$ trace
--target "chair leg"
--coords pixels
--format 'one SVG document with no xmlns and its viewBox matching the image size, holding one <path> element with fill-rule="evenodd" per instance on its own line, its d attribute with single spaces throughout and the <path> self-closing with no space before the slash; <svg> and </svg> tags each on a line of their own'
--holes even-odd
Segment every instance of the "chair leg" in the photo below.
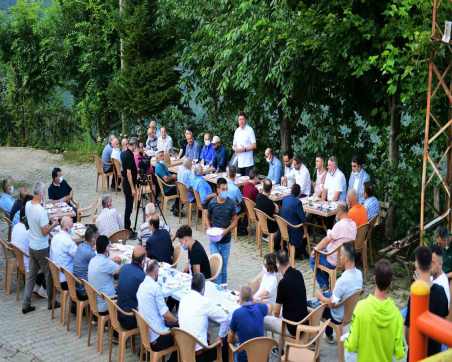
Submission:
<svg viewBox="0 0 452 362">
<path fill-rule="evenodd" d="M 274 235 L 273 233 L 269 235 L 269 247 L 270 253 L 273 253 L 274 251 L 274 237 L 275 233 Z"/>
<path fill-rule="evenodd" d="M 99 176 L 99 174 L 97 174 L 96 189 L 96 193 L 98 190 Z"/>
<path fill-rule="evenodd" d="M 55 287 L 53 287 L 52 300 L 52 306 L 51 319 L 53 320 L 55 317 L 55 309 L 56 295 L 57 291 Z"/>
<path fill-rule="evenodd" d="M 83 303 L 79 302 L 78 301 L 76 308 L 76 333 L 79 338 L 81 337 L 81 329 L 83 313 L 84 309 L 85 309 Z"/>
<path fill-rule="evenodd" d="M 71 310 L 72 301 L 69 295 L 67 299 L 66 314 L 66 321 L 67 331 L 69 331 L 70 330 Z"/>
<path fill-rule="evenodd" d="M 142 362 L 143 360 L 143 347 L 141 343 L 140 348 L 140 358 L 139 356 L 140 360 L 138 361 Z"/>
<path fill-rule="evenodd" d="M 125 351 L 126 347 L 127 339 L 125 336 L 125 334 L 120 334 L 119 338 L 118 353 L 118 362 L 124 362 L 125 358 Z"/>
<path fill-rule="evenodd" d="M 293 267 L 295 267 L 295 249 L 294 245 L 293 245 L 289 243 L 289 257 L 290 265 Z"/>
<path fill-rule="evenodd" d="M 16 302 L 19 301 L 19 296 L 20 280 L 20 273 L 18 269 L 16 272 Z"/>
<path fill-rule="evenodd" d="M 105 325 L 106 323 L 104 319 L 100 318 L 98 318 L 97 340 L 97 348 L 99 353 L 102 353 L 103 351 L 103 342 Z M 102 322 L 100 323 L 99 324 L 99 319 Z"/>
<path fill-rule="evenodd" d="M 62 292 L 60 297 L 61 299 L 61 304 L 60 309 L 61 307 L 60 316 L 60 322 L 63 326 L 65 323 L 65 314 L 67 306 L 67 293 Z"/>
<path fill-rule="evenodd" d="M 108 332 L 109 338 L 109 343 L 108 341 L 109 349 L 109 362 L 111 362 L 112 358 L 112 339 L 113 329 L 111 328 L 109 328 L 109 334 Z"/>
<path fill-rule="evenodd" d="M 5 293 L 9 295 L 10 293 L 11 295 L 12 282 L 13 272 L 16 267 L 15 263 L 15 259 L 6 259 L 6 264 L 5 283 Z"/>
<path fill-rule="evenodd" d="M 192 222 L 192 205 L 190 202 L 188 205 L 188 224 L 191 228 Z"/>
<path fill-rule="evenodd" d="M 88 346 L 92 345 L 91 344 L 90 341 L 91 343 L 92 326 L 92 313 L 90 309 L 88 312 Z"/>
</svg>

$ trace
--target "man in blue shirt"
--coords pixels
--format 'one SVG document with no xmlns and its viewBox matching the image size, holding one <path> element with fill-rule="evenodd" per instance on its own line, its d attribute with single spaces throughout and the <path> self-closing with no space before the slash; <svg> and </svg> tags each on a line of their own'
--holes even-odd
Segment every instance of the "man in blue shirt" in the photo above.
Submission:
<svg viewBox="0 0 452 362">
<path fill-rule="evenodd" d="M 224 172 L 226 171 L 227 161 L 227 155 L 225 147 L 221 144 L 221 140 L 218 136 L 214 136 L 212 142 L 213 147 L 215 152 L 212 164 L 213 168 L 218 172 Z"/>
<path fill-rule="evenodd" d="M 99 235 L 97 228 L 94 224 L 87 226 L 85 233 L 84 241 L 78 245 L 73 261 L 73 272 L 75 276 L 79 279 L 88 280 L 88 266 L 91 259 L 96 255 L 95 248 L 95 243 Z M 87 298 L 86 292 L 82 284 L 77 284 L 77 295 L 80 300 L 86 300 Z"/>
<path fill-rule="evenodd" d="M 136 295 L 139 287 L 145 278 L 145 274 L 143 270 L 143 266 L 146 256 L 146 252 L 143 246 L 137 245 L 133 250 L 131 263 L 123 266 L 119 272 L 119 276 L 117 292 L 118 297 L 117 302 L 118 306 L 124 311 L 129 313 L 133 313 L 133 309 L 137 309 L 138 303 Z M 129 330 L 137 328 L 137 323 L 134 316 L 127 316 L 118 311 L 118 320 L 123 328 Z"/>
<path fill-rule="evenodd" d="M 215 151 L 211 142 L 211 137 L 210 133 L 205 133 L 204 136 L 204 146 L 202 147 L 201 154 L 200 158 L 204 165 L 205 166 L 211 166 L 215 155 Z"/>
<path fill-rule="evenodd" d="M 149 223 L 150 227 L 151 235 L 146 242 L 146 247 L 147 255 L 150 259 L 154 259 L 160 262 L 165 262 L 169 264 L 172 264 L 174 250 L 171 238 L 169 232 L 165 229 L 160 228 L 160 220 L 159 215 L 156 214 L 150 217 Z"/>
<path fill-rule="evenodd" d="M 201 165 L 196 165 L 194 171 L 194 177 L 192 181 L 192 187 L 193 191 L 198 192 L 200 197 L 201 202 L 204 208 L 207 208 L 207 204 L 209 200 L 215 196 L 209 183 L 204 179 Z"/>
<path fill-rule="evenodd" d="M 293 225 L 297 225 L 305 222 L 306 218 L 303 207 L 302 203 L 299 198 L 301 190 L 300 185 L 294 183 L 291 189 L 291 194 L 283 199 L 280 214 L 283 218 Z M 293 228 L 289 227 L 289 240 L 290 244 L 294 245 L 296 249 L 296 253 L 301 253 L 307 256 L 306 247 L 305 243 L 303 243 L 303 236 L 304 232 L 302 227 L 300 228 Z"/>
<path fill-rule="evenodd" d="M 186 134 L 186 139 L 187 143 L 185 147 L 185 157 L 192 160 L 196 160 L 195 161 L 199 159 L 200 151 L 200 147 L 196 140 L 194 139 L 193 134 L 191 131 L 187 131 Z"/>
<path fill-rule="evenodd" d="M 113 140 L 115 137 L 114 135 L 110 135 L 108 141 L 108 142 L 105 146 L 102 152 L 102 156 L 101 157 L 103 166 L 103 170 L 105 173 L 110 172 L 114 169 L 112 164 L 111 157 L 113 150 L 113 148 L 111 144 Z"/>
<path fill-rule="evenodd" d="M 351 163 L 352 171 L 350 175 L 348 186 L 348 190 L 353 189 L 355 190 L 358 196 L 358 202 L 363 205 L 364 201 L 364 183 L 370 181 L 370 177 L 367 173 L 363 168 L 362 160 L 356 155 L 351 158 L 352 159 Z"/>
<path fill-rule="evenodd" d="M 380 204 L 378 200 L 374 195 L 373 191 L 373 187 L 370 181 L 364 183 L 364 207 L 365 207 L 367 211 L 368 219 L 370 221 L 378 216 L 380 212 Z"/>
<path fill-rule="evenodd" d="M 11 218 L 15 215 L 10 215 L 12 209 L 15 202 L 16 201 L 12 195 L 14 191 L 14 188 L 10 181 L 11 180 L 6 179 L 2 181 L 2 193 L 0 193 L 0 209 L 4 211 L 10 219 Z"/>
<path fill-rule="evenodd" d="M 251 289 L 249 286 L 241 287 L 240 296 L 240 301 L 241 307 L 237 309 L 233 312 L 230 324 L 230 331 L 228 335 L 228 343 L 234 344 L 237 336 L 240 344 L 242 344 L 251 339 L 264 336 L 264 317 L 271 314 L 271 305 L 253 303 L 253 294 Z M 243 351 L 238 354 L 237 360 L 240 362 L 248 362 L 246 352 Z"/>
<path fill-rule="evenodd" d="M 241 210 L 242 206 L 242 194 L 240 190 L 236 184 L 235 185 L 236 171 L 236 167 L 234 166 L 230 166 L 228 170 L 228 178 L 227 182 L 228 188 L 227 193 L 227 197 L 233 201 L 236 207 L 236 213 L 239 214 Z"/>
<path fill-rule="evenodd" d="M 156 156 L 157 163 L 155 167 L 155 172 L 156 176 L 160 177 L 166 184 L 173 185 L 171 186 L 165 186 L 163 191 L 166 196 L 177 195 L 177 188 L 175 184 L 176 180 L 177 180 L 177 176 L 170 173 L 166 164 L 164 160 L 164 154 L 163 150 L 158 150 Z M 175 216 L 178 216 L 179 202 L 176 198 L 171 210 Z"/>
<path fill-rule="evenodd" d="M 283 175 L 283 170 L 281 161 L 273 155 L 273 152 L 271 148 L 267 148 L 265 151 L 265 158 L 269 165 L 269 169 L 268 173 L 267 178 L 271 180 L 273 184 L 277 185 L 280 184 L 282 175 Z"/>
</svg>

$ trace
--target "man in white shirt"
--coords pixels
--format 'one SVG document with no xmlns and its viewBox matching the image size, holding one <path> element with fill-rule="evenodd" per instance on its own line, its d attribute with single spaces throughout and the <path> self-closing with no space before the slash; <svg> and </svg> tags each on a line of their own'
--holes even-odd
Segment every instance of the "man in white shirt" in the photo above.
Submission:
<svg viewBox="0 0 452 362">
<path fill-rule="evenodd" d="M 123 219 L 116 209 L 112 207 L 112 199 L 110 195 L 105 195 L 102 199 L 102 209 L 100 213 L 96 219 L 96 227 L 97 225 L 99 235 L 104 235 L 108 237 L 115 232 L 124 228 Z"/>
<path fill-rule="evenodd" d="M 166 304 L 161 286 L 157 283 L 159 271 L 159 264 L 156 260 L 152 260 L 147 266 L 145 279 L 140 285 L 137 292 L 138 310 L 152 327 L 149 332 L 149 339 L 153 351 L 161 351 L 174 345 L 174 341 L 171 334 L 161 335 L 155 332 L 164 333 L 170 332 L 167 325 L 177 325 L 177 319 L 169 310 Z M 173 362 L 177 360 L 177 355 L 173 353 L 169 361 Z"/>
<path fill-rule="evenodd" d="M 233 143 L 233 149 L 237 156 L 237 163 L 238 170 L 240 174 L 248 176 L 249 171 L 254 165 L 253 151 L 256 149 L 256 140 L 254 131 L 246 122 L 246 116 L 244 112 L 239 112 L 238 118 L 238 122 L 239 126 L 236 130 L 234 134 Z"/>
<path fill-rule="evenodd" d="M 345 202 L 346 198 L 346 180 L 344 175 L 342 171 L 337 168 L 337 160 L 335 156 L 331 156 L 328 160 L 328 172 L 325 179 L 322 196 L 323 200 L 334 201 L 341 201 Z"/>
<path fill-rule="evenodd" d="M 119 145 L 119 141 L 115 136 L 111 142 L 112 149 L 113 148 L 111 156 L 112 159 L 116 159 L 120 162 L 121 162 L 120 158 L 121 150 Z"/>
<path fill-rule="evenodd" d="M 443 287 L 450 306 L 450 301 L 451 295 L 450 290 L 449 281 L 446 275 L 443 270 L 443 250 L 439 245 L 435 244 L 431 246 L 432 254 L 432 279 L 433 283 L 439 285 Z"/>
<path fill-rule="evenodd" d="M 159 214 L 154 204 L 150 202 L 146 205 L 145 210 L 145 221 L 141 224 L 137 234 L 138 239 L 141 243 L 145 244 L 147 240 L 153 233 L 150 228 L 149 221 L 151 217 Z M 160 228 L 167 230 L 171 235 L 171 229 L 169 225 L 165 221 L 161 216 L 160 218 Z"/>
<path fill-rule="evenodd" d="M 205 276 L 201 273 L 194 273 L 192 277 L 191 288 L 190 292 L 183 297 L 180 302 L 178 315 L 180 327 L 198 338 L 204 345 L 208 345 L 208 321 L 212 320 L 220 324 L 219 334 L 219 338 L 226 337 L 228 330 L 228 316 L 225 311 L 218 306 L 211 300 L 204 296 L 205 284 Z M 197 357 L 204 361 L 212 361 L 217 359 L 216 353 L 216 349 L 207 350 Z M 198 344 L 196 348 L 197 352 L 203 348 Z M 223 346 L 227 345 L 225 342 Z"/>
<path fill-rule="evenodd" d="M 77 246 L 73 240 L 71 235 L 71 231 L 73 224 L 72 218 L 66 216 L 62 218 L 61 223 L 61 229 L 52 239 L 50 250 L 50 259 L 58 265 L 58 266 L 66 268 L 68 271 L 73 272 L 73 259 L 77 250 Z M 60 280 L 61 286 L 63 290 L 67 290 L 67 284 L 65 276 L 63 272 L 60 272 Z"/>
<path fill-rule="evenodd" d="M 290 189 L 295 183 L 300 186 L 301 192 L 300 197 L 310 196 L 311 192 L 311 180 L 309 171 L 302 161 L 300 156 L 295 156 L 293 159 L 292 167 L 287 176 L 288 177 L 284 177 L 284 182 Z"/>
<path fill-rule="evenodd" d="M 166 153 L 170 153 L 173 147 L 173 142 L 171 136 L 168 135 L 165 127 L 161 127 L 160 132 L 160 136 L 157 141 L 157 148 L 158 150 L 162 150 Z"/>
</svg>

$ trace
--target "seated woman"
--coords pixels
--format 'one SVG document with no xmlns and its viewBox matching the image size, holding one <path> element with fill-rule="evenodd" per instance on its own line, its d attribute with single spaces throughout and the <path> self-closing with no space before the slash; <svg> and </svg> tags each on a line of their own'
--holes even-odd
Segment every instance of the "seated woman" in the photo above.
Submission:
<svg viewBox="0 0 452 362">
<path fill-rule="evenodd" d="M 276 257 L 274 253 L 269 253 L 264 256 L 264 263 L 262 271 L 251 283 L 251 287 L 254 293 L 253 298 L 255 302 L 269 303 L 274 304 L 276 301 L 276 299 L 278 280 Z"/>
</svg>

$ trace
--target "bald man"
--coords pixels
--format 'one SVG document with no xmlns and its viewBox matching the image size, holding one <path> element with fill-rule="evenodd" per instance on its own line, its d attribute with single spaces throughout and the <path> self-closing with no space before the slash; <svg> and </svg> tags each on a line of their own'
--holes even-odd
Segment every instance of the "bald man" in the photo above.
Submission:
<svg viewBox="0 0 452 362">
<path fill-rule="evenodd" d="M 71 272 L 73 272 L 73 261 L 75 254 L 77 250 L 77 246 L 72 238 L 71 231 L 73 226 L 73 222 L 71 217 L 66 216 L 62 218 L 60 225 L 60 231 L 54 235 L 50 244 L 50 259 L 60 266 L 65 268 Z M 65 275 L 61 271 L 60 275 L 60 279 L 61 287 L 65 290 L 67 290 L 67 285 Z"/>
<path fill-rule="evenodd" d="M 145 275 L 143 269 L 146 257 L 146 251 L 144 247 L 138 244 L 133 250 L 131 263 L 125 265 L 120 269 L 117 292 L 117 302 L 119 307 L 126 312 L 132 312 L 132 309 L 137 309 L 138 304 L 136 295 L 139 285 L 143 282 Z M 137 328 L 137 323 L 135 317 L 124 315 L 118 312 L 118 320 L 123 328 L 129 330 Z"/>
<path fill-rule="evenodd" d="M 348 214 L 349 218 L 355 222 L 358 227 L 367 223 L 368 221 L 368 216 L 366 208 L 358 202 L 358 195 L 355 189 L 351 188 L 347 194 L 347 202 L 349 209 Z"/>
</svg>

